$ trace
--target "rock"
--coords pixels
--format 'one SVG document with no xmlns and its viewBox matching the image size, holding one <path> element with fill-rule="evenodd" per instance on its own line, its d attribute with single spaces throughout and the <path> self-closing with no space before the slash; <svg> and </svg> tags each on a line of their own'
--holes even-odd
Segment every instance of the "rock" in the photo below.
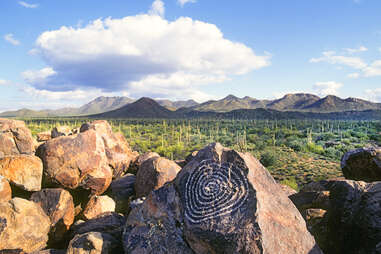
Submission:
<svg viewBox="0 0 381 254">
<path fill-rule="evenodd" d="M 142 163 L 147 160 L 154 157 L 160 157 L 160 155 L 155 152 L 146 152 L 146 153 L 139 155 L 136 159 L 134 163 L 130 168 L 128 172 L 133 173 L 131 174 L 136 174 Z"/>
<path fill-rule="evenodd" d="M 346 179 L 364 181 L 368 182 L 377 181 L 381 181 L 381 148 L 370 147 L 368 148 L 362 148 L 358 149 L 348 152 L 342 157 L 341 164 L 342 171 Z"/>
<path fill-rule="evenodd" d="M 0 118 L 0 157 L 5 156 L 11 155 L 26 154 L 34 154 L 35 150 L 34 147 L 34 140 L 29 129 L 25 125 L 24 121 L 12 120 Z"/>
<path fill-rule="evenodd" d="M 8 181 L 4 177 L 0 175 L 0 203 L 5 202 L 6 202 L 12 199 L 12 191 Z"/>
<path fill-rule="evenodd" d="M 44 189 L 40 191 L 33 193 L 31 197 L 31 200 L 41 206 L 45 213 L 49 216 L 51 223 L 51 228 L 49 236 L 50 242 L 58 242 L 63 240 L 65 234 L 73 223 L 74 221 L 74 206 L 73 199 L 70 193 L 63 189 Z"/>
<path fill-rule="evenodd" d="M 71 127 L 67 126 L 56 126 L 58 127 L 54 127 L 51 132 L 51 138 L 55 138 L 63 136 L 69 136 L 73 134 L 72 131 Z"/>
<path fill-rule="evenodd" d="M 116 237 L 121 237 L 126 220 L 122 215 L 112 212 L 107 212 L 109 213 L 104 213 L 95 218 L 88 220 L 84 222 L 73 224 L 71 230 L 71 234 L 73 237 L 78 234 L 82 234 L 90 232 L 101 232 L 110 234 Z"/>
<path fill-rule="evenodd" d="M 223 147 L 219 144 L 212 144 L 197 153 L 195 158 L 184 167 L 173 181 L 154 191 L 148 196 L 144 203 L 131 211 L 127 221 L 123 241 L 125 253 L 275 253 L 322 253 L 307 229 L 304 219 L 266 169 L 249 153 L 243 154 Z"/>
<path fill-rule="evenodd" d="M 315 238 L 315 239 L 319 246 L 324 252 L 325 253 L 329 253 L 329 249 L 328 242 L 329 244 L 328 233 L 328 224 L 327 226 L 328 220 L 327 211 L 322 209 L 317 209 L 311 208 L 313 209 L 307 209 L 302 212 L 303 217 L 306 221 L 307 227 L 308 229 Z"/>
<path fill-rule="evenodd" d="M 50 219 L 44 212 L 41 207 L 34 202 L 18 198 L 15 198 L 7 202 L 0 203 L 0 249 L 20 249 L 28 253 L 31 252 L 41 250 L 45 247 L 48 240 L 48 235 L 50 227 Z"/>
<path fill-rule="evenodd" d="M 187 164 L 186 160 L 175 160 L 175 163 L 179 165 L 181 168 L 185 166 Z"/>
<path fill-rule="evenodd" d="M 134 185 L 137 177 L 131 174 L 127 174 L 127 175 L 113 181 L 112 182 L 110 186 L 111 192 L 111 197 L 115 200 L 116 206 L 116 212 L 125 213 L 128 211 L 130 199 L 135 194 Z"/>
<path fill-rule="evenodd" d="M 185 159 L 186 163 L 189 163 L 191 161 L 197 156 L 198 152 L 197 149 L 196 151 L 194 151 L 188 155 Z"/>
<path fill-rule="evenodd" d="M 51 139 L 52 138 L 51 136 L 51 132 L 49 131 L 44 131 L 46 132 L 41 132 L 37 134 L 37 141 L 40 142 L 45 142 Z"/>
<path fill-rule="evenodd" d="M 83 213 L 84 218 L 88 220 L 94 218 L 103 213 L 108 212 L 114 212 L 115 210 L 115 203 L 113 199 L 107 196 L 93 196 L 89 201 Z"/>
<path fill-rule="evenodd" d="M 139 207 L 143 204 L 146 199 L 146 197 L 142 197 L 131 201 L 130 204 L 130 208 L 133 209 Z"/>
<path fill-rule="evenodd" d="M 104 254 L 123 253 L 120 242 L 113 236 L 106 233 L 94 232 L 90 232 L 80 235 L 76 235 L 70 242 L 68 247 L 67 254 Z"/>
<path fill-rule="evenodd" d="M 12 156 L 6 156 L 0 159 L 0 175 L 4 176 L 9 182 L 27 191 L 39 191 L 41 188 L 43 169 L 43 165 L 41 161 L 38 157 L 31 155 L 16 155 Z"/>
<path fill-rule="evenodd" d="M 48 250 L 44 250 L 36 252 L 30 253 L 33 254 L 66 254 L 66 251 L 64 250 L 50 249 L 46 249 Z"/>
<path fill-rule="evenodd" d="M 297 191 L 287 185 L 281 184 L 279 184 L 281 188 L 287 196 L 290 196 L 297 193 Z"/>
<path fill-rule="evenodd" d="M 165 183 L 173 180 L 181 169 L 181 167 L 174 162 L 162 157 L 152 157 L 142 163 L 137 173 L 135 185 L 136 196 L 139 197 L 146 196 L 153 190 L 155 190 L 163 186 Z"/>
<path fill-rule="evenodd" d="M 330 193 L 329 191 L 317 191 L 315 192 L 300 192 L 289 196 L 289 198 L 295 205 L 300 211 L 311 208 L 318 208 L 326 210 L 328 210 L 330 206 L 330 201 L 329 197 Z"/>
<path fill-rule="evenodd" d="M 111 182 L 112 178 L 112 169 L 108 166 L 108 162 L 105 151 L 105 147 L 102 139 L 93 129 L 77 135 L 59 137 L 48 141 L 39 148 L 38 155 L 42 159 L 44 166 L 44 173 L 46 177 L 46 183 L 49 184 L 61 186 L 65 188 L 75 189 L 82 186 L 85 189 L 90 189 L 95 194 L 101 194 L 107 189 Z"/>
<path fill-rule="evenodd" d="M 108 122 L 103 120 L 98 120 L 91 123 L 87 123 L 82 125 L 80 129 L 81 133 L 89 130 L 93 130 L 101 137 L 103 141 L 105 146 L 105 150 L 108 161 L 109 166 L 113 169 L 113 175 L 115 179 L 123 175 L 129 169 L 130 163 L 134 161 L 137 157 L 138 153 L 131 150 L 123 134 L 121 133 L 113 133 L 112 129 Z"/>
</svg>

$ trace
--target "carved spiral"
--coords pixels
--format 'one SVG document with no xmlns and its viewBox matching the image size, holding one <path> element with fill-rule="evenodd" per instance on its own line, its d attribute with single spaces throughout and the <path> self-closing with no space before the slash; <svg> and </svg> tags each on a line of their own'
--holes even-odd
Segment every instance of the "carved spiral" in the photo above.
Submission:
<svg viewBox="0 0 381 254">
<path fill-rule="evenodd" d="M 205 160 L 200 163 L 198 168 L 193 171 L 186 181 L 185 190 L 185 217 L 193 223 L 198 223 L 225 215 L 234 213 L 236 211 L 244 204 L 248 198 L 248 183 L 247 178 L 241 169 L 230 163 L 219 164 L 211 160 Z"/>
</svg>

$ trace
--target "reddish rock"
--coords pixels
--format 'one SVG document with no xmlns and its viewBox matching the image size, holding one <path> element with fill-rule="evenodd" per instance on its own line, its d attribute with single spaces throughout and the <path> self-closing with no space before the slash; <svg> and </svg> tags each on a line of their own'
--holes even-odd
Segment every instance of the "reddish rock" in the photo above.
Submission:
<svg viewBox="0 0 381 254">
<path fill-rule="evenodd" d="M 19 198 L 15 198 L 7 202 L 0 203 L 0 250 L 5 249 L 19 249 L 28 253 L 41 250 L 45 247 L 48 240 L 48 235 L 50 227 L 50 220 L 39 205 L 31 201 Z"/>
<path fill-rule="evenodd" d="M 130 167 L 128 172 L 129 172 L 136 175 L 137 172 L 143 162 L 151 158 L 156 157 L 160 157 L 160 155 L 155 152 L 146 152 L 146 153 L 139 155 L 136 159 L 132 166 Z"/>
<path fill-rule="evenodd" d="M 43 166 L 41 161 L 38 157 L 31 155 L 16 155 L 14 156 L 6 156 L 0 159 L 0 175 L 4 176 L 9 182 L 27 191 L 39 191 L 41 188 L 42 177 L 43 171 Z"/>
<path fill-rule="evenodd" d="M 41 206 L 45 213 L 49 216 L 51 223 L 52 228 L 50 232 L 50 239 L 56 241 L 60 241 L 73 223 L 74 221 L 74 206 L 73 199 L 70 193 L 63 189 L 44 189 L 40 191 L 33 193 L 30 200 Z"/>
<path fill-rule="evenodd" d="M 105 213 L 106 212 L 114 212 L 115 210 L 115 203 L 113 199 L 107 196 L 93 196 L 89 201 L 84 211 L 83 212 L 83 217 L 88 220 L 91 219 L 95 218 L 101 214 Z"/>
<path fill-rule="evenodd" d="M 37 141 L 40 142 L 45 142 L 51 139 L 51 132 L 49 131 L 44 131 L 46 132 L 41 132 L 37 134 Z"/>
<path fill-rule="evenodd" d="M 56 126 L 58 127 L 54 127 L 51 132 L 51 138 L 55 138 L 63 136 L 69 136 L 73 134 L 72 131 L 71 127 L 67 126 Z"/>
<path fill-rule="evenodd" d="M 12 199 L 12 191 L 8 181 L 4 177 L 0 175 L 0 203 L 5 202 L 6 202 Z"/>
<path fill-rule="evenodd" d="M 152 190 L 155 190 L 163 186 L 164 184 L 173 180 L 181 169 L 179 165 L 172 161 L 162 157 L 152 157 L 142 163 L 138 171 L 136 176 L 135 189 L 137 197 L 147 196 Z"/>
<path fill-rule="evenodd" d="M 47 182 L 57 184 L 66 188 L 74 189 L 80 186 L 86 189 L 90 189 L 95 194 L 101 194 L 107 189 L 111 182 L 112 178 L 112 170 L 108 165 L 108 161 L 106 156 L 104 142 L 101 138 L 93 129 L 77 135 L 59 137 L 48 141 L 40 147 L 38 154 L 42 160 L 44 165 L 44 172 Z"/>
<path fill-rule="evenodd" d="M 34 145 L 34 140 L 29 129 L 25 125 L 24 121 L 12 120 L 0 118 L 0 157 L 9 155 L 28 154 L 34 154 L 35 150 Z"/>
</svg>

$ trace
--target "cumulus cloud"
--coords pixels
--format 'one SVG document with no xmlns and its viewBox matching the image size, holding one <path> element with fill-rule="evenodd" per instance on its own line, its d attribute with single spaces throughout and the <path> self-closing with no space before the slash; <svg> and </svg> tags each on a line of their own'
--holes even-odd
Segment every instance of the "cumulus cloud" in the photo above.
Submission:
<svg viewBox="0 0 381 254">
<path fill-rule="evenodd" d="M 15 46 L 20 45 L 20 41 L 19 41 L 16 39 L 15 39 L 13 34 L 8 34 L 4 35 L 4 40 Z"/>
<path fill-rule="evenodd" d="M 311 64 L 312 63 L 325 62 L 332 64 L 339 64 L 351 67 L 357 69 L 361 69 L 366 67 L 368 65 L 360 58 L 356 57 L 352 57 L 337 55 L 335 51 L 327 51 L 322 53 L 323 56 L 319 58 L 314 58 L 310 59 Z"/>
<path fill-rule="evenodd" d="M 204 96 L 199 90 L 199 86 L 207 84 L 214 84 L 222 82 L 236 75 L 242 75 L 256 69 L 262 68 L 270 64 L 270 55 L 258 55 L 250 48 L 241 43 L 231 41 L 225 38 L 217 26 L 188 18 L 182 17 L 174 21 L 169 21 L 157 15 L 138 15 L 117 19 L 98 19 L 83 27 L 77 28 L 63 26 L 59 30 L 45 32 L 38 37 L 33 53 L 42 57 L 48 67 L 38 71 L 29 70 L 24 72 L 23 76 L 27 83 L 36 89 L 56 92 L 75 90 L 99 89 L 106 92 L 125 91 L 131 94 L 143 94 L 147 96 L 188 98 L 190 93 L 193 97 Z"/>
<path fill-rule="evenodd" d="M 344 85 L 342 83 L 338 83 L 334 81 L 330 81 L 326 82 L 316 82 L 313 88 L 316 92 L 317 94 L 321 96 L 332 95 L 336 95 L 338 94 L 338 90 Z"/>
<path fill-rule="evenodd" d="M 179 5 L 183 6 L 187 3 L 194 3 L 197 1 L 195 0 L 177 0 L 178 4 L 181 4 Z"/>
<path fill-rule="evenodd" d="M 360 77 L 360 74 L 358 73 L 351 73 L 346 76 L 349 78 L 356 79 Z"/>
<path fill-rule="evenodd" d="M 18 4 L 26 8 L 36 8 L 40 5 L 36 4 L 33 4 L 22 1 L 17 2 L 20 3 Z"/>
<path fill-rule="evenodd" d="M 152 3 L 151 8 L 149 11 L 149 14 L 154 15 L 158 15 L 162 17 L 164 16 L 165 12 L 165 6 L 163 1 L 159 0 L 156 0 Z"/>
<path fill-rule="evenodd" d="M 381 88 L 376 88 L 374 89 L 369 89 L 365 90 L 366 98 L 371 101 L 378 102 L 380 102 L 381 104 Z"/>
<path fill-rule="evenodd" d="M 381 60 L 379 60 L 372 62 L 370 65 L 363 69 L 364 75 L 366 77 L 368 77 L 381 76 Z"/>
<path fill-rule="evenodd" d="M 345 48 L 344 50 L 350 54 L 352 54 L 362 52 L 368 51 L 369 50 L 365 47 L 363 46 L 358 47 L 360 48 Z"/>
</svg>

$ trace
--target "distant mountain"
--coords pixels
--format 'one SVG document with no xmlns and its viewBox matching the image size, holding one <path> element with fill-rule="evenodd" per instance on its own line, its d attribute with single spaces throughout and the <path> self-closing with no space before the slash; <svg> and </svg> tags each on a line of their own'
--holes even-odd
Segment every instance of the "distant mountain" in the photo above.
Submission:
<svg viewBox="0 0 381 254">
<path fill-rule="evenodd" d="M 186 108 L 196 106 L 200 104 L 193 100 L 178 101 L 164 100 L 156 100 L 160 105 L 165 107 L 171 110 L 174 110 L 185 107 Z"/>
<path fill-rule="evenodd" d="M 283 111 L 296 110 L 303 110 L 305 107 L 310 105 L 314 103 L 320 99 L 321 98 L 317 96 L 312 94 L 299 93 L 295 93 L 297 94 L 287 94 L 281 98 L 279 99 L 274 100 L 270 102 L 266 105 L 266 108 Z"/>
<path fill-rule="evenodd" d="M 304 111 L 315 112 L 332 112 L 353 111 L 376 110 L 381 109 L 381 103 L 373 103 L 362 99 L 352 98 L 342 99 L 336 96 L 329 95 L 303 108 Z"/>
<path fill-rule="evenodd" d="M 176 112 L 170 110 L 164 107 L 159 104 L 155 100 L 145 97 L 144 97 L 130 104 L 128 104 L 118 109 L 100 114 L 92 115 L 89 117 L 102 118 L 176 118 L 177 115 Z"/>
</svg>

